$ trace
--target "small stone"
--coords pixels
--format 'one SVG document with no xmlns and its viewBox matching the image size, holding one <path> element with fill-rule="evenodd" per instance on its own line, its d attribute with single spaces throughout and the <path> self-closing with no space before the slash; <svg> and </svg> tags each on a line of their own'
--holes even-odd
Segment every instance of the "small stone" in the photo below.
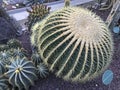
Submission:
<svg viewBox="0 0 120 90">
<path fill-rule="evenodd" d="M 98 84 L 94 85 L 97 87 L 98 87 Z"/>
</svg>

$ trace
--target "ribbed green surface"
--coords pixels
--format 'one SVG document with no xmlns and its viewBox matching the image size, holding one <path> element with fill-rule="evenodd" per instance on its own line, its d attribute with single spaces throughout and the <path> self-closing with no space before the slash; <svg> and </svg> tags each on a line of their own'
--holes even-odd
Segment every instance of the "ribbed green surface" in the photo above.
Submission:
<svg viewBox="0 0 120 90">
<path fill-rule="evenodd" d="M 74 7 L 67 7 L 69 8 L 64 8 L 58 11 L 51 14 L 43 21 L 40 28 L 38 22 L 33 28 L 34 30 L 39 29 L 39 33 L 37 35 L 37 45 L 39 49 L 41 56 L 45 63 L 45 64 L 49 66 L 50 70 L 55 72 L 57 76 L 64 78 L 66 80 L 78 81 L 83 82 L 94 78 L 100 74 L 109 64 L 111 60 L 112 50 L 113 49 L 112 44 L 112 37 L 110 32 L 102 20 L 96 15 L 90 11 L 86 9 Z"/>
<path fill-rule="evenodd" d="M 8 87 L 8 80 L 4 77 L 0 77 L 0 90 L 9 90 Z"/>
<path fill-rule="evenodd" d="M 34 84 L 34 80 L 38 79 L 37 78 L 36 73 L 36 69 L 33 64 L 32 62 L 26 60 L 26 58 L 18 58 L 12 62 L 11 65 L 8 66 L 8 70 L 9 69 L 7 73 L 4 74 L 9 78 L 9 83 L 13 85 L 14 87 L 18 87 L 19 90 L 26 89 L 24 90 L 28 90 L 31 84 L 32 86 Z"/>
</svg>

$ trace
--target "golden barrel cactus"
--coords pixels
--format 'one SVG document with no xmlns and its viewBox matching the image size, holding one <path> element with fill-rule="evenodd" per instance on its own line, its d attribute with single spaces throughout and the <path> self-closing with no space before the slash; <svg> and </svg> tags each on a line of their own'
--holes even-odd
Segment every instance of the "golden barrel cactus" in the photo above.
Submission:
<svg viewBox="0 0 120 90">
<path fill-rule="evenodd" d="M 105 24 L 101 19 L 101 18 L 89 10 L 78 7 L 66 7 L 68 8 L 63 8 L 51 14 L 41 22 L 36 24 L 33 28 L 33 32 L 34 31 L 38 30 L 38 34 L 36 36 L 38 37 L 32 36 L 30 37 L 34 37 L 31 39 L 33 44 L 36 43 L 41 57 L 45 63 L 49 67 L 50 71 L 53 71 L 58 77 L 62 77 L 64 80 L 68 80 L 77 82 L 84 82 L 93 79 L 104 71 L 111 61 L 112 52 L 113 48 L 113 43 L 111 33 Z M 37 42 L 32 41 L 35 39 Z"/>
</svg>

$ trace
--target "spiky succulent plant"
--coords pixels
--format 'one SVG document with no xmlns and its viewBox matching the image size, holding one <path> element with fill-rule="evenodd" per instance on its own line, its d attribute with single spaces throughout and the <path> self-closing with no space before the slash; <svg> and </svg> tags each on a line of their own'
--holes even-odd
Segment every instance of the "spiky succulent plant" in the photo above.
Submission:
<svg viewBox="0 0 120 90">
<path fill-rule="evenodd" d="M 48 70 L 47 66 L 43 63 L 41 63 L 37 65 L 37 73 L 39 77 L 43 78 L 47 77 L 49 73 Z"/>
<path fill-rule="evenodd" d="M 28 23 L 28 30 L 32 29 L 31 28 L 36 22 L 41 20 L 48 15 L 50 11 L 50 7 L 47 7 L 47 5 L 39 4 L 32 6 L 31 7 L 32 10 L 27 10 L 29 14 L 28 20 L 27 25 Z"/>
<path fill-rule="evenodd" d="M 21 48 L 16 48 L 18 49 L 12 49 L 10 50 L 13 57 L 17 57 L 18 56 L 22 58 L 23 57 L 27 56 L 27 51 L 25 49 Z"/>
<path fill-rule="evenodd" d="M 31 59 L 33 62 L 35 66 L 36 66 L 42 62 L 42 61 L 39 54 L 36 52 L 37 53 L 33 53 L 31 57 Z"/>
<path fill-rule="evenodd" d="M 52 13 L 48 17 L 43 20 L 39 28 L 38 26 L 40 25 L 35 25 L 35 29 L 33 26 L 34 30 L 39 29 L 39 31 L 37 39 L 37 43 L 38 49 L 42 59 L 51 71 L 55 72 L 57 76 L 61 77 L 65 80 L 84 82 L 92 79 L 101 74 L 111 62 L 111 59 L 113 47 L 113 43 L 111 34 L 104 22 L 101 19 L 101 18 L 90 11 L 89 10 L 78 7 L 67 7 Z"/>
<path fill-rule="evenodd" d="M 9 78 L 9 82 L 12 86 L 13 84 L 13 87 L 18 87 L 19 90 L 25 89 L 28 90 L 31 85 L 34 85 L 34 80 L 38 79 L 37 78 L 36 73 L 36 69 L 32 62 L 27 60 L 24 56 L 24 58 L 17 57 L 16 60 L 15 60 L 11 63 L 12 64 L 8 66 L 8 70 L 9 68 L 8 72 L 5 73 L 5 75 Z"/>
<path fill-rule="evenodd" d="M 16 39 L 12 39 L 8 41 L 7 44 L 9 47 L 10 48 L 21 48 L 22 46 L 20 41 Z"/>
<path fill-rule="evenodd" d="M 40 25 L 40 23 L 36 23 L 34 26 L 33 28 L 32 26 L 32 34 L 30 38 L 31 39 L 31 43 L 33 47 L 37 47 L 37 40 L 39 35 L 38 36 Z M 37 48 L 37 49 L 38 49 L 39 48 Z"/>
<path fill-rule="evenodd" d="M 5 67 L 4 64 L 2 60 L 0 60 L 0 76 L 4 74 L 6 70 L 5 71 Z M 1 90 L 1 89 L 0 88 L 0 90 Z"/>
<path fill-rule="evenodd" d="M 9 90 L 8 84 L 8 80 L 3 76 L 1 77 L 0 78 L 0 90 Z"/>
<path fill-rule="evenodd" d="M 8 45 L 2 44 L 0 46 L 0 51 L 8 50 L 9 49 Z"/>
<path fill-rule="evenodd" d="M 9 64 L 10 61 L 9 61 L 11 57 L 11 53 L 8 51 L 1 51 L 0 53 L 0 57 L 1 63 L 2 61 L 4 65 Z"/>
</svg>

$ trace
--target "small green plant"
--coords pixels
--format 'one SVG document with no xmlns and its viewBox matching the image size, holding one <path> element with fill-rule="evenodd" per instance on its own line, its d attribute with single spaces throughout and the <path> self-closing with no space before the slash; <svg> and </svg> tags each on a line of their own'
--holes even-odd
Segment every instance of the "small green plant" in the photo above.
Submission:
<svg viewBox="0 0 120 90">
<path fill-rule="evenodd" d="M 101 19 L 101 18 L 90 11 L 89 10 L 78 7 L 67 7 L 52 13 L 41 22 L 40 23 L 36 23 L 33 27 L 33 33 L 35 31 L 34 30 L 38 30 L 38 34 L 32 34 L 31 38 L 31 42 L 37 46 L 41 57 L 45 64 L 48 66 L 49 70 L 55 72 L 55 73 L 58 77 L 62 77 L 64 80 L 68 80 L 76 82 L 83 82 L 88 81 L 96 77 L 102 73 L 110 63 L 113 49 L 113 43 L 111 33 L 105 24 Z M 36 42 L 32 41 L 34 40 L 38 41 Z"/>
<path fill-rule="evenodd" d="M 21 48 L 16 48 L 18 49 L 12 49 L 10 50 L 13 57 L 17 57 L 18 56 L 22 58 L 23 57 L 27 56 L 27 51 L 25 49 Z"/>
<path fill-rule="evenodd" d="M 17 48 L 15 49 L 20 48 L 22 47 L 22 46 L 20 41 L 16 39 L 12 39 L 8 41 L 7 44 L 9 47 L 10 48 Z"/>
<path fill-rule="evenodd" d="M 27 8 L 27 12 L 29 13 L 28 22 L 27 21 L 28 26 L 28 30 L 31 30 L 31 28 L 36 22 L 40 21 L 50 13 L 50 7 L 47 7 L 47 5 L 39 4 L 32 6 L 31 7 L 32 10 L 28 10 Z"/>
<path fill-rule="evenodd" d="M 9 49 L 8 45 L 2 44 L 0 44 L 0 51 L 8 50 Z"/>
<path fill-rule="evenodd" d="M 39 54 L 36 52 L 37 53 L 33 53 L 31 57 L 31 59 L 36 67 L 38 67 L 36 66 L 42 62 L 42 61 Z"/>
<path fill-rule="evenodd" d="M 48 76 L 49 72 L 48 73 L 48 68 L 46 67 L 47 66 L 42 63 L 41 63 L 37 65 L 37 73 L 39 77 L 44 78 Z"/>
<path fill-rule="evenodd" d="M 23 57 L 24 58 L 17 57 L 16 60 L 15 60 L 10 64 L 12 65 L 7 66 L 8 70 L 9 71 L 5 73 L 5 76 L 9 78 L 9 83 L 14 87 L 16 87 L 20 90 L 24 89 L 28 90 L 31 85 L 34 85 L 34 82 L 37 78 L 36 73 L 36 69 L 33 63 L 32 62 L 27 60 L 27 58 Z"/>
<path fill-rule="evenodd" d="M 2 61 L 4 65 L 6 65 L 10 63 L 10 61 L 9 61 L 11 57 L 12 57 L 10 52 L 8 51 L 1 51 L 0 53 L 0 57 L 1 63 Z"/>
</svg>

